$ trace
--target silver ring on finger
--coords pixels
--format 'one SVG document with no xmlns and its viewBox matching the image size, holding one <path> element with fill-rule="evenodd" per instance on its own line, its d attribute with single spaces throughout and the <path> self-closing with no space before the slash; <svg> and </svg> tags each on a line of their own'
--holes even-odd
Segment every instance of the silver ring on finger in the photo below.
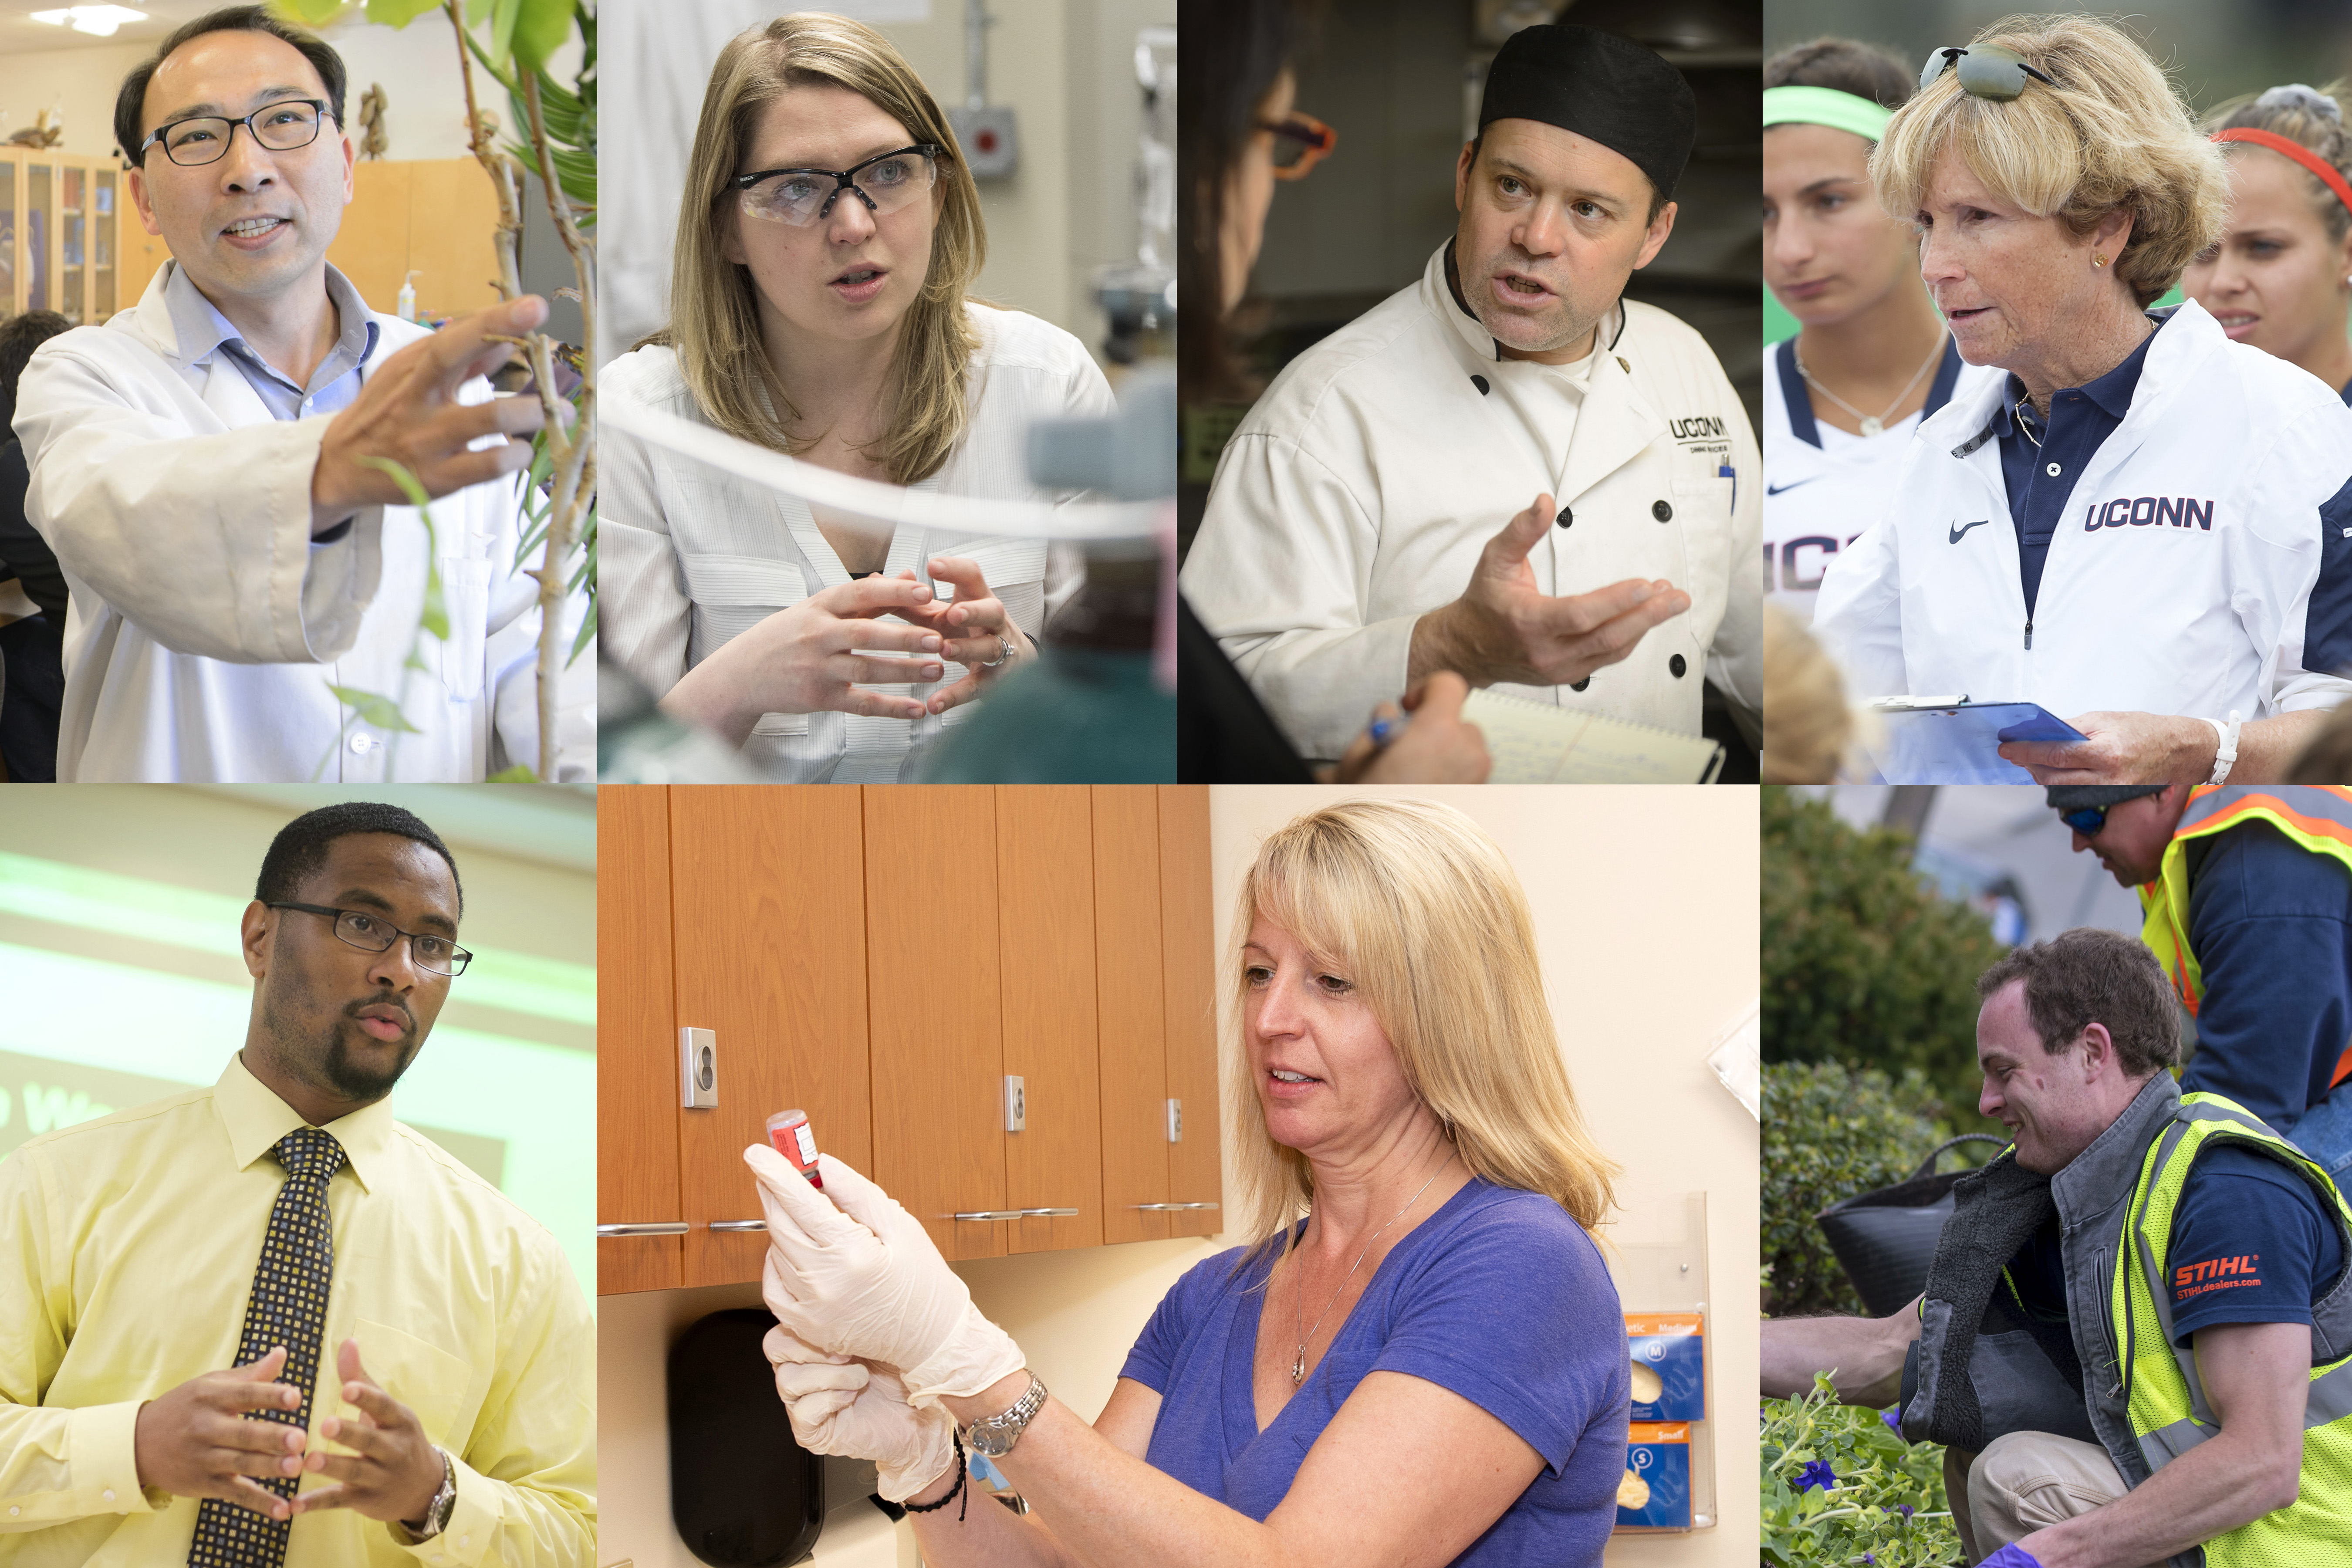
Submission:
<svg viewBox="0 0 2352 1568">
<path fill-rule="evenodd" d="M 1004 664 L 1010 657 L 1011 646 L 1008 639 L 1000 633 L 992 633 L 1000 643 L 1000 650 L 996 658 L 987 661 L 982 661 L 977 668 L 994 669 Z"/>
</svg>

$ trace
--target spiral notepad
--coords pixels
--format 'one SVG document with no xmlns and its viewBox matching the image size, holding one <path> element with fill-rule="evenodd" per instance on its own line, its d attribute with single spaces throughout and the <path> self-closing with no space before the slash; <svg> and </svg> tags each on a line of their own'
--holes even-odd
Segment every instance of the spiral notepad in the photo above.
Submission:
<svg viewBox="0 0 2352 1568">
<path fill-rule="evenodd" d="M 1588 711 L 1555 707 L 1481 689 L 1473 692 L 1463 709 L 1463 718 L 1481 728 L 1493 765 L 1490 784 L 1685 784 L 1711 782 L 1722 762 L 1722 748 L 1713 741 L 1634 723 Z"/>
</svg>

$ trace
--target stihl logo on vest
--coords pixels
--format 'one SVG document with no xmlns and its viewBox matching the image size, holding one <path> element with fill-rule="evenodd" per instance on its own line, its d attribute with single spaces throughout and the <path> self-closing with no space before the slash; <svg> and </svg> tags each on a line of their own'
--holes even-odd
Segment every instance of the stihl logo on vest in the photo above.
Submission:
<svg viewBox="0 0 2352 1568">
<path fill-rule="evenodd" d="M 2209 1259 L 2176 1269 L 2173 1281 L 2176 1296 L 2201 1294 L 2208 1290 L 2240 1286 L 2257 1286 L 2262 1282 L 2255 1272 L 2260 1255 L 2242 1255 Z"/>
</svg>

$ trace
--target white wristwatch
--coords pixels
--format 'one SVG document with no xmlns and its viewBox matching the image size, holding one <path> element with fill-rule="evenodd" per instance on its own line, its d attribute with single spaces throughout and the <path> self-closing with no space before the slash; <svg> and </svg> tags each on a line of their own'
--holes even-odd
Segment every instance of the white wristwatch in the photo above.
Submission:
<svg viewBox="0 0 2352 1568">
<path fill-rule="evenodd" d="M 2215 728 L 2217 738 L 2217 752 L 2213 771 L 2209 783 L 2217 785 L 2224 784 L 2236 759 L 2238 735 L 2242 721 L 2238 710 L 2231 710 L 2225 726 L 2224 721 L 2209 718 L 2204 721 Z"/>
</svg>

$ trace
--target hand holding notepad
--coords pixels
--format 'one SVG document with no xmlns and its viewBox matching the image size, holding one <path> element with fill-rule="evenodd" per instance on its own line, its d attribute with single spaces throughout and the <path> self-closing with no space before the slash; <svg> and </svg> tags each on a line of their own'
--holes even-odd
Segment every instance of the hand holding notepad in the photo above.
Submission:
<svg viewBox="0 0 2352 1568">
<path fill-rule="evenodd" d="M 1710 782 L 1722 763 L 1722 748 L 1715 742 L 1618 720 L 1602 714 L 1546 705 L 1483 689 L 1474 692 L 1463 710 L 1463 719 L 1480 727 L 1494 764 L 1491 784 L 1687 784 Z"/>
</svg>

